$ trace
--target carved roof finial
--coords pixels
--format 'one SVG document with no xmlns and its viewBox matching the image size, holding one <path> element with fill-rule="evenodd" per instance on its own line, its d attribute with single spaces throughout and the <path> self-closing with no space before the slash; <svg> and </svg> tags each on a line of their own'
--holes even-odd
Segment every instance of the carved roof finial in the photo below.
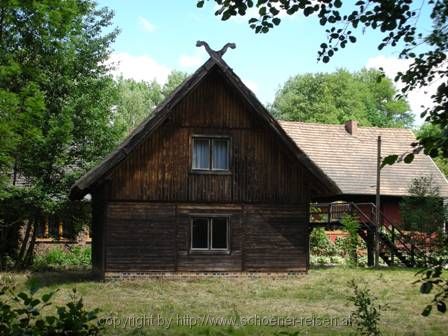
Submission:
<svg viewBox="0 0 448 336">
<path fill-rule="evenodd" d="M 216 50 L 211 49 L 207 42 L 203 41 L 197 41 L 196 46 L 199 47 L 205 47 L 206 52 L 212 57 L 217 57 L 221 58 L 224 55 L 228 48 L 234 49 L 236 48 L 236 44 L 234 43 L 228 43 L 223 46 L 219 51 L 214 51 Z"/>
</svg>

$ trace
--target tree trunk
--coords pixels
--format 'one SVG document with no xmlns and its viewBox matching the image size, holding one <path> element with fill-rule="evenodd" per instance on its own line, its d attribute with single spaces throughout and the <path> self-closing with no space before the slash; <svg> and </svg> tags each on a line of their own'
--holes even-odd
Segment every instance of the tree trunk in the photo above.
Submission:
<svg viewBox="0 0 448 336">
<path fill-rule="evenodd" d="M 34 249 L 37 235 L 39 219 L 40 218 L 36 217 L 33 223 L 33 230 L 31 240 L 29 244 L 27 252 L 25 257 L 23 263 L 24 268 L 31 266 L 33 262 L 34 253 Z"/>
<path fill-rule="evenodd" d="M 15 265 L 15 269 L 19 269 L 23 268 L 23 259 L 25 255 L 27 248 L 28 242 L 31 234 L 31 230 L 34 225 L 31 220 L 27 220 L 27 226 L 24 238 L 23 238 L 19 253 L 17 257 Z M 35 220 L 35 219 L 36 218 L 32 219 Z"/>
</svg>

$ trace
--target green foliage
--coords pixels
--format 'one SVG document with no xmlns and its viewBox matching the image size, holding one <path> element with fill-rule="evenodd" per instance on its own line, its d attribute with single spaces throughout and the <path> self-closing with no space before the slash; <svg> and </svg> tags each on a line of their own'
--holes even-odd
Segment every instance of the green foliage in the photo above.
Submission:
<svg viewBox="0 0 448 336">
<path fill-rule="evenodd" d="M 312 255 L 321 256 L 336 256 L 338 252 L 335 245 L 330 240 L 327 236 L 323 228 L 314 228 L 310 235 L 310 247 Z"/>
<path fill-rule="evenodd" d="M 381 316 L 381 311 L 385 308 L 376 304 L 377 298 L 371 295 L 369 288 L 360 288 L 356 282 L 353 279 L 349 284 L 350 288 L 353 288 L 354 294 L 348 299 L 354 304 L 355 308 L 352 314 L 353 321 L 356 323 L 357 330 L 359 335 L 372 336 L 380 336 L 381 334 L 378 324 Z"/>
<path fill-rule="evenodd" d="M 8 226 L 17 231 L 17 224 L 28 218 L 30 223 L 38 223 L 44 215 L 69 211 L 74 214 L 78 208 L 67 201 L 68 191 L 75 180 L 104 156 L 111 151 L 122 135 L 115 126 L 112 110 L 116 88 L 113 80 L 108 74 L 107 60 L 111 51 L 110 47 L 117 34 L 116 30 L 110 28 L 113 13 L 106 8 L 97 8 L 94 0 L 68 0 L 56 3 L 50 0 L 35 1 L 15 0 L 4 0 L 0 5 L 0 127 L 2 134 L 0 141 L 0 219 Z"/>
<path fill-rule="evenodd" d="M 20 175 L 28 184 L 41 191 L 42 199 L 35 199 L 42 211 L 53 211 L 65 194 L 74 177 L 89 167 L 102 155 L 106 154 L 114 144 L 116 136 L 110 122 L 111 114 L 113 80 L 106 75 L 108 69 L 103 64 L 110 52 L 110 46 L 116 35 L 116 30 L 103 35 L 102 31 L 111 24 L 112 13 L 106 9 L 97 9 L 93 1 L 67 0 L 55 6 L 53 1 L 47 0 L 36 2 L 6 0 L 2 2 L 2 14 L 0 59 L 2 66 L 0 73 L 0 97 L 7 97 L 1 101 L 1 122 L 11 137 L 9 145 L 0 147 L 0 157 L 9 162 L 5 171 Z"/>
<path fill-rule="evenodd" d="M 76 267 L 80 266 L 83 267 L 90 267 L 91 263 L 91 248 L 89 247 L 74 246 L 69 249 L 66 249 L 58 247 L 52 248 L 42 253 L 35 256 L 34 262 L 32 268 L 38 271 L 53 269 Z"/>
<path fill-rule="evenodd" d="M 117 88 L 115 110 L 115 119 L 114 117 L 115 126 L 122 137 L 126 136 L 140 124 L 143 120 L 149 116 L 154 108 L 158 105 L 178 86 L 184 81 L 188 74 L 178 71 L 172 71 L 169 75 L 166 83 L 162 86 L 155 81 L 149 82 L 140 81 L 140 82 L 130 79 L 118 78 L 116 84 Z"/>
<path fill-rule="evenodd" d="M 169 75 L 167 81 L 164 85 L 162 89 L 162 94 L 165 99 L 169 94 L 170 94 L 188 77 L 187 73 L 181 71 L 173 70 Z"/>
<path fill-rule="evenodd" d="M 428 123 L 424 123 L 420 128 L 417 133 L 417 139 L 423 138 L 424 139 L 430 137 L 434 137 L 438 138 L 442 137 L 442 132 L 439 126 Z M 443 149 L 439 147 L 439 150 L 433 158 L 435 163 L 445 176 L 448 178 L 448 158 L 443 156 Z"/>
<path fill-rule="evenodd" d="M 131 131 L 137 127 L 144 119 L 150 115 L 155 106 L 161 102 L 163 98 L 160 85 L 155 81 L 147 83 L 148 82 L 139 82 L 129 79 L 118 78 L 117 83 L 116 119 L 115 120 L 117 127 L 124 136 L 128 135 Z"/>
<path fill-rule="evenodd" d="M 13 146 L 1 148 L 2 156 L 10 159 L 9 173 L 13 171 L 23 176 L 29 183 L 41 189 L 47 203 L 56 204 L 69 184 L 73 182 L 65 168 L 70 164 L 73 171 L 77 168 L 84 169 L 101 155 L 109 151 L 114 141 L 113 130 L 110 125 L 110 109 L 112 102 L 110 92 L 113 82 L 106 74 L 108 69 L 102 64 L 107 58 L 110 52 L 110 45 L 116 36 L 116 31 L 102 35 L 102 30 L 111 24 L 112 13 L 105 9 L 97 9 L 92 1 L 70 0 L 61 3 L 56 7 L 52 1 L 27 2 L 10 0 L 2 3 L 1 48 L 0 57 L 2 61 L 4 77 L 0 78 L 0 95 L 9 97 L 8 104 L 0 109 L 5 112 L 5 122 L 14 141 Z M 53 211 L 51 207 L 43 210 Z M 9 35 L 7 31 L 15 31 Z"/>
<path fill-rule="evenodd" d="M 446 313 L 446 303 L 448 299 L 448 280 L 443 277 L 443 272 L 448 264 L 448 237 L 442 231 L 443 226 L 447 218 L 447 210 L 439 196 L 439 188 L 433 184 L 432 176 L 427 176 L 414 179 L 409 190 L 412 196 L 404 198 L 400 205 L 400 209 L 405 227 L 408 229 L 428 233 L 437 232 L 437 240 L 432 242 L 432 246 L 433 251 L 426 262 L 429 265 L 415 274 L 421 278 L 416 282 L 420 283 L 420 293 L 425 294 L 435 292 L 432 302 L 425 307 L 422 312 L 422 316 L 429 316 L 434 305 L 440 313 Z M 420 235 L 413 237 L 414 242 L 418 244 L 420 238 L 426 238 Z"/>
<path fill-rule="evenodd" d="M 402 98 L 395 98 L 396 93 L 392 82 L 375 70 L 363 70 L 353 73 L 343 70 L 339 70 L 334 73 L 323 73 L 298 75 L 289 79 L 277 93 L 271 110 L 276 118 L 285 120 L 340 124 L 350 119 L 357 120 L 362 126 L 393 127 L 409 127 L 413 121 L 413 116 L 406 101 Z"/>
<path fill-rule="evenodd" d="M 447 218 L 447 210 L 444 206 L 439 194 L 439 188 L 435 183 L 432 176 L 422 176 L 414 179 L 409 187 L 409 192 L 411 196 L 405 197 L 400 203 L 400 212 L 402 216 L 404 227 L 408 230 L 430 233 L 435 232 L 441 232 L 445 221 Z"/>
<path fill-rule="evenodd" d="M 17 336 L 28 335 L 77 335 L 81 336 L 94 335 L 98 335 L 103 328 L 98 322 L 99 309 L 89 310 L 85 309 L 82 298 L 79 298 L 74 288 L 69 302 L 64 306 L 55 306 L 51 300 L 56 293 L 55 291 L 46 293 L 38 297 L 35 290 L 17 292 L 12 284 L 4 281 L 0 288 L 0 334 L 5 335 Z M 55 310 L 56 314 L 49 314 Z"/>
<path fill-rule="evenodd" d="M 434 306 L 441 313 L 446 313 L 446 310 L 448 298 L 448 279 L 442 275 L 448 264 L 448 238 L 445 234 L 442 244 L 439 246 L 443 247 L 438 251 L 437 255 L 433 254 L 429 260 L 429 266 L 416 273 L 419 278 L 415 283 L 420 283 L 420 292 L 423 294 L 435 293 L 431 303 L 426 306 L 422 311 L 422 315 L 426 317 L 430 315 Z"/>
<path fill-rule="evenodd" d="M 347 265 L 351 266 L 356 265 L 366 265 L 366 257 L 359 257 L 357 253 L 358 249 L 365 249 L 365 245 L 362 240 L 359 240 L 356 227 L 357 221 L 349 217 L 345 220 L 349 229 L 356 233 L 347 237 L 338 237 L 334 243 L 328 237 L 325 230 L 322 228 L 314 228 L 310 235 L 310 245 L 311 257 L 310 255 L 311 264 L 323 266 L 324 265 Z"/>
<path fill-rule="evenodd" d="M 354 266 L 358 266 L 358 254 L 359 240 L 359 236 L 358 231 L 359 233 L 360 224 L 358 220 L 352 216 L 345 214 L 342 219 L 341 223 L 344 229 L 349 235 L 349 236 L 343 240 L 348 251 L 349 259 L 350 264 Z"/>
</svg>

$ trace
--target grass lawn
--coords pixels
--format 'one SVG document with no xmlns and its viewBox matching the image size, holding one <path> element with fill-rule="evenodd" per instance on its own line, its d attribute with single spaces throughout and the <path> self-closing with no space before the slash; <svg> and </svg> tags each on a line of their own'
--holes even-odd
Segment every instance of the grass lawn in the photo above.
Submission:
<svg viewBox="0 0 448 336">
<path fill-rule="evenodd" d="M 366 284 L 377 298 L 379 304 L 388 306 L 381 316 L 380 327 L 385 335 L 446 335 L 448 327 L 448 315 L 435 312 L 426 318 L 420 315 L 423 308 L 431 299 L 432 295 L 420 295 L 417 284 L 413 285 L 415 270 L 395 269 L 387 269 L 375 270 L 338 267 L 311 269 L 308 274 L 284 279 L 260 278 L 223 279 L 213 278 L 194 280 L 142 280 L 107 282 L 97 282 L 90 280 L 86 274 L 74 273 L 38 273 L 14 275 L 20 287 L 36 285 L 43 291 L 59 288 L 55 301 L 62 303 L 68 301 L 72 288 L 75 286 L 89 308 L 99 307 L 110 323 L 121 324 L 115 328 L 109 326 L 105 333 L 110 335 L 270 335 L 282 330 L 299 331 L 298 335 L 355 335 L 355 328 L 345 326 L 354 307 L 346 298 L 353 293 L 348 283 L 353 278 L 360 284 Z M 227 322 L 240 319 L 242 326 L 215 326 L 225 320 L 211 320 L 214 318 L 228 318 Z M 276 320 L 282 323 L 292 323 L 295 317 L 296 327 L 267 326 L 258 324 L 276 324 Z M 205 318 L 207 326 L 188 327 L 188 324 L 203 323 Z M 164 321 L 165 326 L 155 326 L 158 321 Z M 166 327 L 167 322 L 171 317 L 171 325 Z M 146 326 L 139 328 L 145 319 Z"/>
</svg>

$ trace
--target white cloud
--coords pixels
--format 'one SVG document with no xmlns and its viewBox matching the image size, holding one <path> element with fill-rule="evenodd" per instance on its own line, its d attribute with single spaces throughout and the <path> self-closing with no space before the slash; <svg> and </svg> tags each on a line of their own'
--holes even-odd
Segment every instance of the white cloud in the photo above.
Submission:
<svg viewBox="0 0 448 336">
<path fill-rule="evenodd" d="M 256 95 L 258 96 L 258 91 L 259 87 L 257 83 L 255 81 L 242 79 L 242 80 L 247 87 Z"/>
<path fill-rule="evenodd" d="M 180 66 L 181 67 L 187 69 L 196 68 L 200 66 L 204 62 L 206 58 L 204 53 L 198 50 L 198 51 L 193 54 L 183 54 L 179 57 L 179 61 L 178 62 Z"/>
<path fill-rule="evenodd" d="M 115 67 L 115 69 L 111 71 L 115 77 L 122 76 L 128 79 L 133 79 L 139 81 L 150 81 L 155 80 L 161 84 L 165 83 L 169 74 L 172 71 L 168 67 L 159 63 L 149 56 L 147 55 L 136 56 L 125 53 L 112 53 L 107 63 Z"/>
<path fill-rule="evenodd" d="M 147 19 L 145 17 L 139 16 L 138 19 L 139 24 L 144 31 L 149 32 L 154 32 L 156 29 L 155 25 L 153 24 Z"/>
<path fill-rule="evenodd" d="M 420 114 L 425 110 L 425 108 L 433 106 L 433 103 L 431 97 L 436 91 L 438 85 L 436 80 L 432 82 L 434 83 L 422 88 L 418 88 L 408 93 L 407 98 L 409 102 L 411 110 L 416 116 L 416 123 L 419 125 L 423 123 L 423 119 L 420 118 Z M 406 71 L 412 62 L 410 59 L 401 59 L 381 55 L 368 59 L 366 66 L 368 68 L 372 68 L 376 69 L 383 68 L 385 75 L 393 81 L 397 73 Z M 401 89 L 404 85 L 402 82 L 394 82 L 397 89 Z"/>
</svg>

